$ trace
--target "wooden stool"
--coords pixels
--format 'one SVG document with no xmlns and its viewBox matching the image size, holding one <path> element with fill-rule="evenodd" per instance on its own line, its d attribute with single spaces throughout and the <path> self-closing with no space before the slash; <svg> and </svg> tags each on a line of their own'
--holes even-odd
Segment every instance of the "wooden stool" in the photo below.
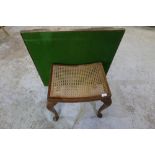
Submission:
<svg viewBox="0 0 155 155">
<path fill-rule="evenodd" d="M 48 91 L 47 104 L 47 108 L 55 114 L 54 118 L 52 119 L 56 121 L 60 118 L 57 112 L 54 107 L 58 102 L 85 102 L 97 100 L 102 100 L 103 104 L 99 109 L 97 113 L 97 116 L 101 118 L 102 116 L 101 111 L 110 106 L 112 102 L 111 97 L 111 93 L 109 88 L 104 70 L 102 63 L 92 63 L 94 64 L 74 65 L 65 65 L 53 64 L 51 68 L 51 75 L 49 83 Z"/>
</svg>

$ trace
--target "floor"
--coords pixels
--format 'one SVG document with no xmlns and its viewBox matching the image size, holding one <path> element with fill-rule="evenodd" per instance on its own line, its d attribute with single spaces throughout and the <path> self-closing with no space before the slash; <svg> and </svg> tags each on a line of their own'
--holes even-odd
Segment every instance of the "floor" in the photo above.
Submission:
<svg viewBox="0 0 155 155">
<path fill-rule="evenodd" d="M 103 118 L 97 118 L 95 113 L 101 104 L 100 101 L 88 103 L 70 104 L 65 104 L 59 103 L 56 107 L 60 115 L 60 118 L 58 122 L 54 122 L 52 119 L 53 114 L 49 112 L 46 108 L 47 87 L 44 86 L 37 72 L 20 35 L 21 30 L 35 29 L 32 27 L 5 27 L 6 33 L 0 28 L 0 128 L 76 128 L 150 128 L 155 128 L 155 29 L 151 27 L 125 27 L 126 32 L 116 54 L 107 76 L 112 93 L 113 104 L 103 112 Z M 53 30 L 62 30 L 78 28 L 80 27 L 44 27 L 42 28 Z M 41 29 L 42 27 L 36 27 L 34 28 Z"/>
</svg>

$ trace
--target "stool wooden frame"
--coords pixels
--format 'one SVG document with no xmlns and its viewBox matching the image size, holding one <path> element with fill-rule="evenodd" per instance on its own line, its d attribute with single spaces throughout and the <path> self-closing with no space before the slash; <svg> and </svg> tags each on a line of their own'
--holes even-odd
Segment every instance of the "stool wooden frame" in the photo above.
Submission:
<svg viewBox="0 0 155 155">
<path fill-rule="evenodd" d="M 100 118 L 102 117 L 102 113 L 101 112 L 112 104 L 111 96 L 111 92 L 108 84 L 104 70 L 103 68 L 104 87 L 105 85 L 106 89 L 106 92 L 105 90 L 106 95 L 103 96 L 100 94 L 94 96 L 82 97 L 65 97 L 59 96 L 55 97 L 51 97 L 51 88 L 53 73 L 53 71 L 54 63 L 51 67 L 51 74 L 49 84 L 48 90 L 47 103 L 47 109 L 54 113 L 54 115 L 53 120 L 56 121 L 59 119 L 59 116 L 57 112 L 54 107 L 58 102 L 65 102 L 69 103 L 80 102 L 86 102 L 100 100 L 104 103 L 103 104 L 99 109 L 97 112 L 97 116 Z M 76 66 L 74 65 L 69 65 L 72 66 Z"/>
</svg>

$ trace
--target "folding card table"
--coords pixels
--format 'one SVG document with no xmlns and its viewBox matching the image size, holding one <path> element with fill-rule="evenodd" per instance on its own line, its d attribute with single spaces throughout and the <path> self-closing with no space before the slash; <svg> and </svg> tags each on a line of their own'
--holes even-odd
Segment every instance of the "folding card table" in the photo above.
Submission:
<svg viewBox="0 0 155 155">
<path fill-rule="evenodd" d="M 102 117 L 101 111 L 111 105 L 111 93 L 106 77 L 108 71 L 121 40 L 125 31 L 125 30 L 121 28 L 117 29 L 111 28 L 100 28 L 98 29 L 88 29 L 68 31 L 35 31 L 37 30 L 29 31 L 25 31 L 21 32 L 22 37 L 26 46 L 44 84 L 48 86 L 47 104 L 47 108 L 55 114 L 53 119 L 56 121 L 58 120 L 59 116 L 54 107 L 58 102 L 65 102 L 69 103 L 82 102 L 87 102 L 96 100 L 100 100 L 104 103 L 99 109 L 97 113 L 97 117 Z"/>
</svg>

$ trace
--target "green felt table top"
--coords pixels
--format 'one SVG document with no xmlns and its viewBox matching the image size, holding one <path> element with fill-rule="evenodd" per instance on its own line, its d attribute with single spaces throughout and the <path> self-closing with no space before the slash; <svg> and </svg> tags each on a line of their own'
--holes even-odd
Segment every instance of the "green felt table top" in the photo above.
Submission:
<svg viewBox="0 0 155 155">
<path fill-rule="evenodd" d="M 44 84 L 44 85 L 48 85 L 48 83 L 50 75 L 50 70 L 51 64 L 56 64 L 54 63 L 63 64 L 84 64 L 98 62 L 102 62 L 104 66 L 105 72 L 107 73 L 109 69 L 111 63 L 119 45 L 125 31 L 124 29 L 104 29 L 102 30 L 89 30 L 67 31 L 58 31 L 54 32 L 50 31 L 46 32 L 31 31 L 29 32 L 27 31 L 21 32 L 22 37 L 26 46 L 35 65 Z"/>
</svg>

